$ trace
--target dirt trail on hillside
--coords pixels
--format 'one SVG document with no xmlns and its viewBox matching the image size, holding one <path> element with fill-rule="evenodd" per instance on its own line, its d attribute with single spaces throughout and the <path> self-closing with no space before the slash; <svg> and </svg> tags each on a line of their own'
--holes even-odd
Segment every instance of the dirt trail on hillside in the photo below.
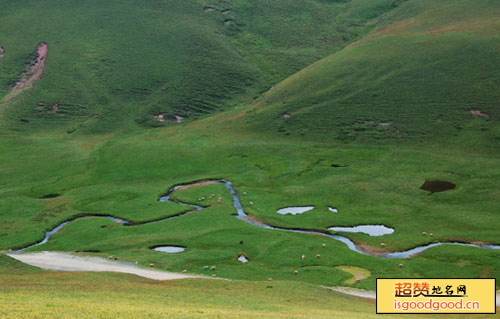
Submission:
<svg viewBox="0 0 500 319">
<path fill-rule="evenodd" d="M 44 70 L 45 64 L 46 59 L 48 51 L 48 47 L 47 43 L 41 42 L 36 49 L 37 53 L 36 59 L 27 71 L 11 89 L 10 93 L 5 96 L 0 106 L 0 111 L 7 106 L 10 101 L 25 90 L 33 87 L 35 82 L 40 78 Z"/>
<path fill-rule="evenodd" d="M 191 275 L 155 270 L 144 269 L 127 262 L 114 261 L 96 257 L 81 257 L 65 253 L 51 252 L 36 252 L 38 253 L 7 254 L 12 258 L 16 259 L 22 262 L 39 268 L 58 271 L 97 272 L 113 272 L 133 274 L 139 276 L 155 280 L 171 280 L 191 278 L 209 278 L 199 275 Z"/>
</svg>

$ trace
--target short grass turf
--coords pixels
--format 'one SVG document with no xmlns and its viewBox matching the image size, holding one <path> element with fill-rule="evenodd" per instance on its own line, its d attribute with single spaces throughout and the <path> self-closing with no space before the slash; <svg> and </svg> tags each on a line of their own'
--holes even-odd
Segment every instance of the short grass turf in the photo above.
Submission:
<svg viewBox="0 0 500 319">
<path fill-rule="evenodd" d="M 57 273 L 26 269 L 20 270 L 19 267 L 27 267 L 0 255 L 0 264 L 3 270 L 0 276 L 0 317 L 5 318 L 167 318 L 340 318 L 384 318 L 385 316 L 375 314 L 375 305 L 374 301 L 344 295 L 322 288 L 308 284 L 289 282 L 206 280 L 188 280 L 157 282 L 131 275 L 92 273 Z M 460 318 L 464 315 L 448 316 L 433 315 L 428 318 Z M 476 318 L 497 318 L 499 315 L 480 315 Z M 396 314 L 387 318 L 399 318 Z M 428 317 L 419 315 L 418 319 Z M 401 318 L 414 317 L 405 315 Z"/>
<path fill-rule="evenodd" d="M 499 243 L 497 227 L 498 158 L 458 149 L 404 144 L 397 147 L 358 145 L 325 145 L 317 143 L 268 139 L 262 135 L 242 135 L 207 130 L 206 126 L 219 119 L 217 118 L 171 128 L 91 140 L 87 137 L 65 138 L 49 135 L 3 139 L 1 148 L 13 157 L 3 158 L 1 174 L 4 182 L 0 200 L 6 208 L 0 217 L 4 226 L 0 239 L 0 247 L 5 250 L 19 248 L 42 239 L 45 231 L 74 216 L 84 214 L 112 215 L 138 222 L 156 220 L 186 211 L 185 206 L 157 201 L 172 185 L 210 178 L 224 178 L 233 182 L 246 212 L 271 225 L 289 228 L 326 230 L 332 226 L 350 226 L 362 224 L 383 224 L 396 229 L 393 234 L 374 238 L 363 234 L 343 234 L 371 251 L 399 251 L 438 241 L 450 241 Z M 341 285 L 352 276 L 335 267 L 345 265 L 367 269 L 373 275 L 353 285 L 373 290 L 376 277 L 499 277 L 499 251 L 475 248 L 444 246 L 429 250 L 409 260 L 390 260 L 361 255 L 351 251 L 343 243 L 317 236 L 260 229 L 236 219 L 229 192 L 221 185 L 215 184 L 175 192 L 174 197 L 184 201 L 209 206 L 205 210 L 158 223 L 132 226 L 117 225 L 105 218 L 94 217 L 72 221 L 48 242 L 31 250 L 90 251 L 105 257 L 111 255 L 143 265 L 153 263 L 160 269 L 206 274 L 205 265 L 217 265 L 217 276 L 226 278 L 264 280 L 270 276 L 278 280 L 303 281 L 320 285 Z M 457 184 L 457 189 L 432 195 L 419 187 L 428 179 L 448 180 Z M 314 205 L 315 209 L 302 215 L 280 215 L 275 211 L 284 206 Z M 184 254 L 170 255 L 148 249 L 159 245 L 179 245 L 189 247 Z M 244 265 L 237 261 L 239 254 L 245 254 L 251 261 Z M 55 154 L 50 145 L 56 141 L 60 151 Z M 40 199 L 47 194 L 61 194 L 57 198 Z M 327 206 L 338 207 L 339 213 L 328 212 Z M 332 167 L 334 163 L 347 167 Z M 216 203 L 220 195 L 222 204 Z M 299 269 L 298 277 L 292 274 Z"/>
</svg>

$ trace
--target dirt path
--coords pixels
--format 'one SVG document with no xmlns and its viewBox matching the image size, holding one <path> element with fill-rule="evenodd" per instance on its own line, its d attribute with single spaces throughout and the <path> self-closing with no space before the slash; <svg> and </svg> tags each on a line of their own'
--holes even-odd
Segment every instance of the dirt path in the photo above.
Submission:
<svg viewBox="0 0 500 319">
<path fill-rule="evenodd" d="M 103 258 L 93 257 L 81 257 L 65 253 L 51 252 L 39 252 L 35 253 L 7 254 L 7 255 L 22 262 L 39 268 L 58 271 L 110 272 L 127 273 L 155 280 L 171 280 L 191 278 L 209 278 L 199 275 L 191 275 L 155 270 L 144 269 L 129 263 L 109 260 Z"/>
<path fill-rule="evenodd" d="M 352 288 L 350 287 L 329 287 L 323 286 L 323 288 L 324 288 L 338 292 L 344 294 L 363 298 L 370 299 L 376 299 L 376 292 L 374 291 L 370 291 Z"/>
<path fill-rule="evenodd" d="M 43 42 L 38 45 L 37 49 L 37 55 L 36 59 L 29 69 L 21 78 L 12 88 L 9 94 L 5 96 L 0 106 L 0 112 L 6 107 L 9 102 L 22 92 L 27 89 L 33 87 L 35 82 L 40 78 L 43 72 L 48 51 L 48 44 Z"/>
<path fill-rule="evenodd" d="M 44 269 L 59 271 L 96 272 L 114 272 L 132 274 L 150 279 L 163 281 L 166 280 L 173 280 L 191 278 L 211 279 L 211 278 L 199 275 L 191 275 L 155 270 L 143 269 L 129 263 L 109 260 L 96 257 L 81 257 L 65 253 L 51 252 L 38 252 L 34 253 L 16 253 L 7 255 L 26 264 Z M 362 290 L 349 287 L 332 287 L 322 286 L 323 288 L 344 294 L 369 299 L 376 299 L 376 293 L 373 291 Z M 500 291 L 496 291 L 496 306 L 500 308 Z"/>
<path fill-rule="evenodd" d="M 376 299 L 376 292 L 374 291 L 370 291 L 358 289 L 347 287 L 329 287 L 323 286 L 323 288 L 329 289 L 334 291 L 348 295 L 364 298 L 369 299 Z M 500 307 L 500 291 L 496 291 L 496 307 Z"/>
</svg>

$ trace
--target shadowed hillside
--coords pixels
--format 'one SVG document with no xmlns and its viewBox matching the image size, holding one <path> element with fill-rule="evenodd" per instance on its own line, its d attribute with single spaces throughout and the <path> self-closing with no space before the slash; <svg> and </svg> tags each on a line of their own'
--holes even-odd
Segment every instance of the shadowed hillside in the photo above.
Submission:
<svg viewBox="0 0 500 319">
<path fill-rule="evenodd" d="M 247 101 L 270 86 L 323 57 L 338 50 L 370 30 L 369 22 L 394 8 L 401 0 L 351 1 L 321 1 L 317 0 L 297 1 L 158 1 L 32 1 L 0 1 L 2 26 L 0 37 L 4 55 L 0 61 L 0 96 L 4 97 L 1 108 L 9 127 L 24 132 L 31 130 L 60 128 L 69 131 L 95 132 L 142 126 L 162 126 L 216 112 L 243 101 Z M 36 46 L 42 41 L 48 44 L 48 53 L 43 73 L 33 88 L 11 99 L 9 93 L 36 62 Z"/>
</svg>

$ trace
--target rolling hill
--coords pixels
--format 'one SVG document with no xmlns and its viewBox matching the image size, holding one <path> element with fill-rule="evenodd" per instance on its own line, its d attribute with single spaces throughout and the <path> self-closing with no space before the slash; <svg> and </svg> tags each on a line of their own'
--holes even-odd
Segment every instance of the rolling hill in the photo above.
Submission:
<svg viewBox="0 0 500 319">
<path fill-rule="evenodd" d="M 15 2 L 2 0 L 0 39 L 4 54 L 0 61 L 0 96 L 4 97 L 1 108 L 7 120 L 3 125 L 22 132 L 53 129 L 98 133 L 121 129 L 129 131 L 139 127 L 156 127 L 219 112 L 235 104 L 250 100 L 255 95 L 319 59 L 342 48 L 369 31 L 373 20 L 396 7 L 401 0 L 351 1 L 221 1 L 121 1 L 58 1 L 38 2 L 24 0 Z M 37 46 L 46 42 L 48 49 L 43 74 L 33 87 L 12 99 L 6 97 L 35 63 L 37 55 Z M 363 15 L 356 14 L 362 7 Z"/>
<path fill-rule="evenodd" d="M 243 118 L 252 127 L 287 136 L 304 137 L 310 139 L 349 142 L 353 141 L 400 140 L 410 139 L 422 142 L 436 139 L 478 147 L 494 151 L 498 148 L 500 140 L 500 63 L 500 3 L 496 1 L 480 0 L 439 1 L 411 0 L 384 16 L 369 35 L 291 76 L 265 94 Z"/>
</svg>

